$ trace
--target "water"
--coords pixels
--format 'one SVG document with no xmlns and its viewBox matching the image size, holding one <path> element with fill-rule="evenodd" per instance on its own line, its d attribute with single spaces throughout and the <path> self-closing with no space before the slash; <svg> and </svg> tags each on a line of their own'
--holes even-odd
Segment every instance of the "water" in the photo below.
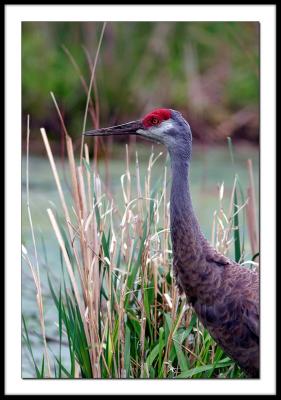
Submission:
<svg viewBox="0 0 281 400">
<path fill-rule="evenodd" d="M 29 162 L 30 205 L 38 250 L 45 316 L 46 333 L 50 350 L 58 357 L 59 352 L 57 319 L 57 312 L 49 292 L 47 274 L 49 274 L 52 282 L 60 283 L 61 265 L 58 245 L 53 232 L 46 210 L 51 204 L 56 206 L 59 212 L 61 211 L 59 198 L 47 157 L 39 157 L 31 156 Z M 218 184 L 225 182 L 225 204 L 227 208 L 230 193 L 234 180 L 234 170 L 226 146 L 216 148 L 194 147 L 190 175 L 193 204 L 201 226 L 206 236 L 210 239 L 213 214 L 214 210 L 218 209 Z M 27 323 L 34 356 L 37 362 L 42 360 L 43 350 L 38 319 L 38 310 L 36 302 L 36 293 L 30 270 L 24 261 L 22 267 L 22 311 Z M 259 163 L 258 149 L 244 146 L 235 148 L 235 172 L 238 173 L 240 182 L 245 190 L 248 184 L 247 159 L 251 158 L 253 162 L 257 205 L 258 210 L 259 181 L 258 177 Z M 122 198 L 120 176 L 125 173 L 125 146 L 117 146 L 114 150 L 109 166 L 110 172 L 110 188 L 118 204 L 122 204 Z M 22 167 L 22 242 L 32 256 L 33 251 L 30 228 L 28 220 L 26 205 L 26 178 L 25 174 L 26 160 L 23 156 Z M 137 145 L 142 181 L 143 185 L 148 160 L 150 153 L 150 149 L 138 143 Z M 34 377 L 34 369 L 24 343 L 22 349 L 22 377 Z M 153 181 L 162 176 L 166 158 L 164 153 L 156 163 L 153 172 Z M 64 365 L 68 365 L 68 347 L 62 346 L 62 360 Z M 63 184 L 63 167 L 60 160 L 56 160 L 58 171 Z M 99 165 L 101 177 L 105 180 L 105 170 L 104 161 L 100 160 Z M 62 185 L 68 202 L 71 205 L 71 198 L 66 184 Z M 133 185 L 135 181 L 134 161 L 131 170 Z M 155 147 L 155 154 L 165 149 L 161 147 Z M 248 241 L 245 250 L 250 252 Z M 66 162 L 65 174 L 68 175 Z"/>
</svg>

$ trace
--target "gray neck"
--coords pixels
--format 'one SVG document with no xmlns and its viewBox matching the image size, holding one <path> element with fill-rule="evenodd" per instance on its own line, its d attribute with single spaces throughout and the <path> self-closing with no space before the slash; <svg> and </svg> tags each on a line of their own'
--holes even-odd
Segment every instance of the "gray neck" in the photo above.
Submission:
<svg viewBox="0 0 281 400">
<path fill-rule="evenodd" d="M 170 201 L 171 229 L 171 233 L 174 252 L 174 256 L 178 257 L 179 249 L 183 249 L 183 256 L 186 256 L 185 251 L 189 254 L 192 259 L 200 254 L 203 236 L 193 209 L 189 185 L 189 160 L 185 157 L 177 157 L 170 154 L 171 158 L 172 176 L 172 183 Z"/>
<path fill-rule="evenodd" d="M 172 156 L 171 160 L 172 176 L 171 199 L 171 210 L 174 217 L 179 216 L 189 215 L 193 213 L 192 203 L 191 198 L 189 184 L 189 163 L 187 160 L 176 158 L 175 160 Z"/>
</svg>

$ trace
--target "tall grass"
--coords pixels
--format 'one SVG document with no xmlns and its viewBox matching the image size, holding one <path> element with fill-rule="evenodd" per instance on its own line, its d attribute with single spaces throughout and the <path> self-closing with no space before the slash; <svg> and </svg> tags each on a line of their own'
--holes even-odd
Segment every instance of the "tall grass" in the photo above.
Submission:
<svg viewBox="0 0 281 400">
<path fill-rule="evenodd" d="M 38 314 L 43 342 L 42 358 L 39 366 L 35 360 L 26 321 L 23 316 L 23 336 L 34 367 L 34 376 L 42 378 L 48 377 L 63 378 L 243 378 L 244 374 L 223 352 L 200 323 L 185 298 L 180 296 L 172 275 L 172 257 L 169 230 L 169 197 L 167 191 L 167 166 L 152 186 L 153 167 L 162 154 L 151 153 L 147 167 L 144 184 L 141 180 L 137 153 L 134 163 L 129 161 L 129 151 L 126 147 L 126 169 L 120 179 L 120 187 L 123 197 L 123 206 L 118 206 L 103 183 L 97 171 L 91 164 L 88 145 L 84 144 L 82 162 L 76 161 L 71 138 L 64 126 L 71 183 L 71 207 L 68 206 L 46 132 L 42 127 L 41 133 L 60 199 L 60 204 L 46 209 L 61 253 L 62 267 L 61 282 L 54 282 L 49 278 L 49 290 L 56 307 L 59 347 L 58 354 L 50 355 L 44 329 L 44 311 L 42 294 L 40 288 L 39 260 L 37 256 L 35 266 L 27 249 L 23 247 L 23 257 L 31 269 L 37 290 Z M 236 259 L 241 262 L 245 261 L 243 256 L 243 240 L 237 241 L 237 231 L 243 239 L 242 226 L 237 224 L 237 216 L 244 212 L 248 200 L 238 203 L 238 184 L 240 179 L 236 176 L 229 204 L 225 210 L 224 185 L 220 185 L 218 210 L 214 214 L 212 240 L 217 249 L 226 254 L 233 245 Z M 67 343 L 69 350 L 69 363 L 62 362 L 61 351 L 63 341 Z M 30 219 L 34 248 L 36 254 L 36 244 L 32 223 Z M 256 263 L 248 259 L 247 266 L 255 267 Z"/>
</svg>

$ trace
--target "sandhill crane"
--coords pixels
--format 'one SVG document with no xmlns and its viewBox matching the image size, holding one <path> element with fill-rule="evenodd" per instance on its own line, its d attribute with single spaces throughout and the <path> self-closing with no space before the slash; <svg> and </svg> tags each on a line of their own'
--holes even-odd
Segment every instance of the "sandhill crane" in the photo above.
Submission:
<svg viewBox="0 0 281 400">
<path fill-rule="evenodd" d="M 192 133 L 188 123 L 178 111 L 163 108 L 154 110 L 141 119 L 120 125 L 85 132 L 84 135 L 102 135 L 135 134 L 162 144 L 167 147 L 171 161 L 172 181 L 170 199 L 171 233 L 173 256 L 173 269 L 176 281 L 180 291 L 185 293 L 193 307 L 199 319 L 222 349 L 251 377 L 259 377 L 259 274 L 239 264 L 216 251 L 209 243 L 202 233 L 192 205 L 189 184 L 189 168 L 191 159 L 192 143 Z"/>
</svg>

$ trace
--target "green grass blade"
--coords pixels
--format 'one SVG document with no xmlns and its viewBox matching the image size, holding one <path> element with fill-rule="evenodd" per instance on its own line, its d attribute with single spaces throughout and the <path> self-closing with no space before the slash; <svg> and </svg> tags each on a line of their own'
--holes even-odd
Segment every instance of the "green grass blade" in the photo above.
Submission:
<svg viewBox="0 0 281 400">
<path fill-rule="evenodd" d="M 35 369 L 36 377 L 39 378 L 40 378 L 41 374 L 39 369 L 35 361 L 35 359 L 33 353 L 31 343 L 30 341 L 28 332 L 27 327 L 24 316 L 22 314 L 22 318 L 24 329 L 24 333 L 23 338 L 25 342 L 30 355 L 33 362 L 34 367 Z"/>
<path fill-rule="evenodd" d="M 153 366 L 152 365 L 157 356 L 158 354 L 159 356 L 159 342 L 151 351 L 148 356 L 146 360 L 146 362 L 149 368 Z"/>
<path fill-rule="evenodd" d="M 234 229 L 234 241 L 235 257 L 235 261 L 238 262 L 239 262 L 241 258 L 241 254 L 240 235 L 239 220 L 239 216 L 237 211 L 239 207 L 238 203 L 237 192 L 235 187 L 234 198 Z"/>
<path fill-rule="evenodd" d="M 208 371 L 211 369 L 223 368 L 231 365 L 232 363 L 230 360 L 229 362 L 219 363 L 216 365 L 215 366 L 211 364 L 212 365 L 206 365 L 190 369 L 186 371 L 184 371 L 180 374 L 175 377 L 178 378 L 190 378 L 202 373 L 203 372 Z"/>
<path fill-rule="evenodd" d="M 124 361 L 124 365 L 126 372 L 126 377 L 129 377 L 130 369 L 130 356 L 131 338 L 131 334 L 129 326 L 126 323 L 125 332 L 125 348 Z"/>
</svg>

